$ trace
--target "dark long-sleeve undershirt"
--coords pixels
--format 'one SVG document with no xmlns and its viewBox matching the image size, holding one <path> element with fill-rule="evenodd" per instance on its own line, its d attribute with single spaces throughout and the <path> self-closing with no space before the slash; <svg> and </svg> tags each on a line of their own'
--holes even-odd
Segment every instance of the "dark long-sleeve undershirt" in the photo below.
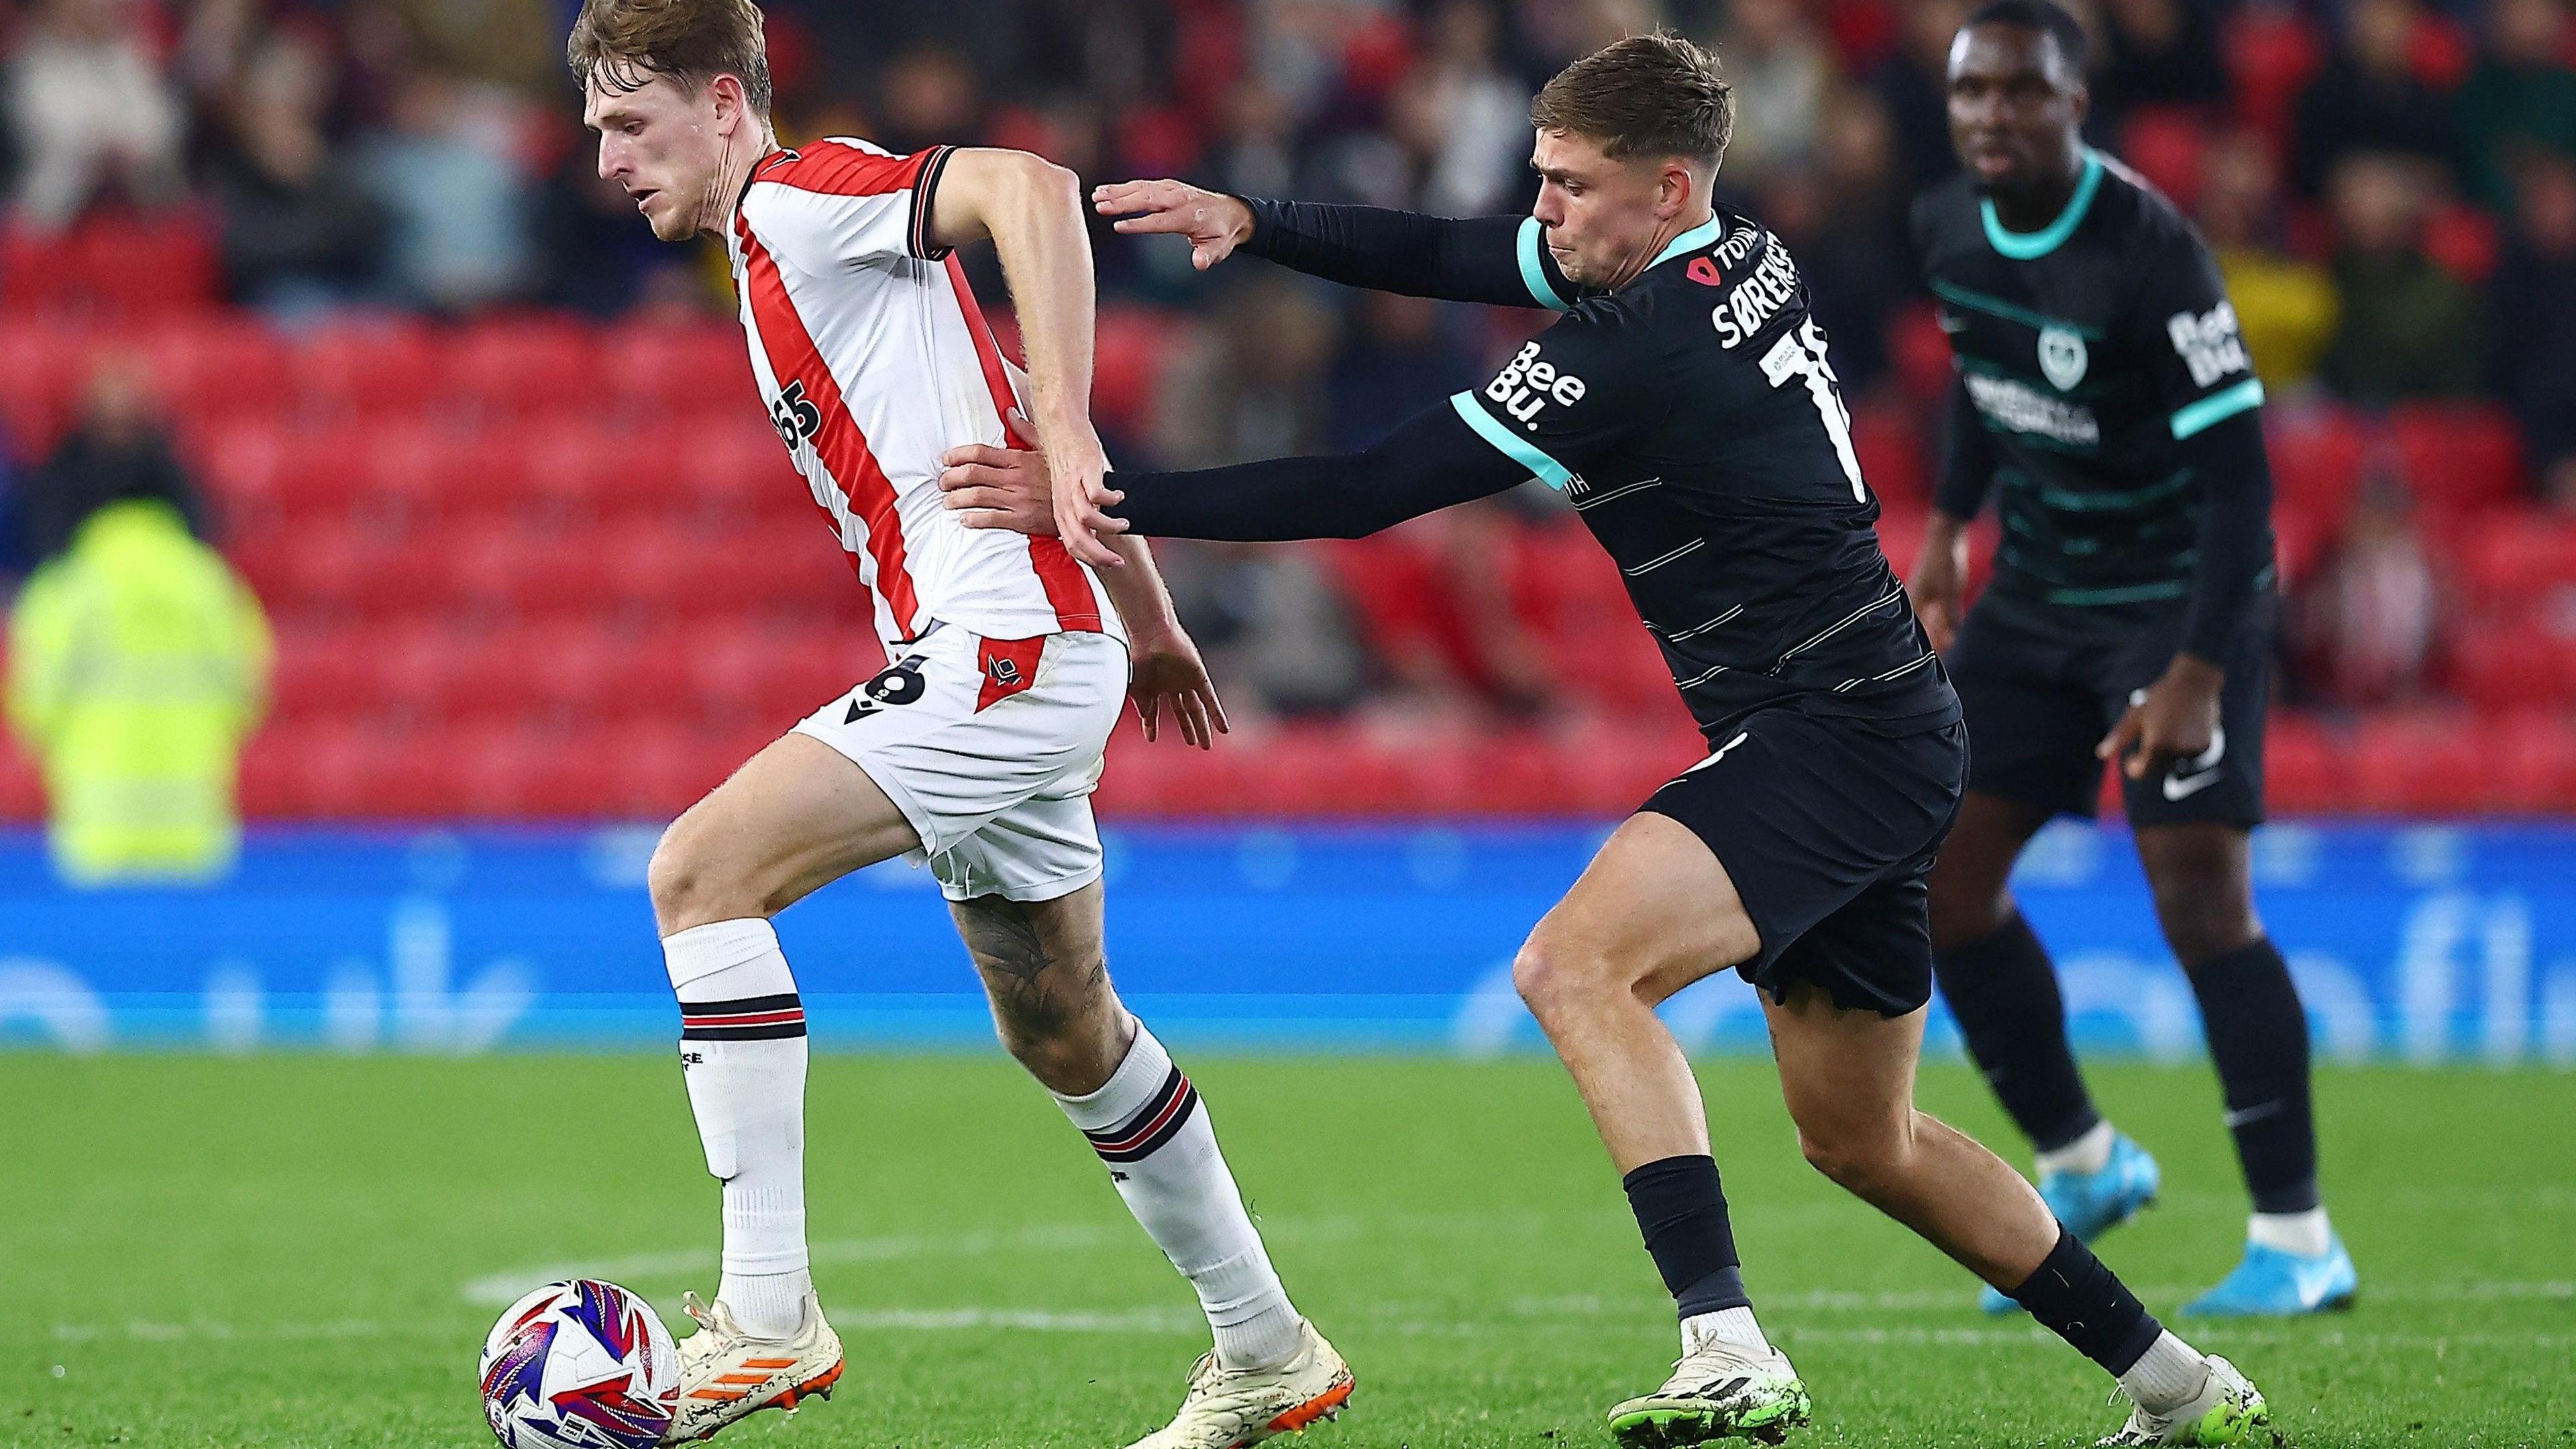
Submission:
<svg viewBox="0 0 2576 1449">
<path fill-rule="evenodd" d="M 1144 536 L 1251 542 L 1362 537 L 1413 517 L 1510 489 L 1528 478 L 1528 470 L 1501 455 L 1445 405 L 1411 418 L 1378 444 L 1359 454 L 1278 459 L 1183 472 L 1114 474 L 1107 481 L 1126 497 L 1107 511 Z"/>
<path fill-rule="evenodd" d="M 1945 410 L 1942 469 L 1936 484 L 1935 503 L 1941 512 L 1964 523 L 1974 521 L 1991 489 L 2000 462 L 1983 422 L 1970 399 L 1963 380 L 1954 376 Z"/>
<path fill-rule="evenodd" d="M 1518 235 L 1525 218 L 1489 217 L 1460 220 L 1374 207 L 1244 198 L 1253 216 L 1253 234 L 1243 249 L 1303 273 L 1350 286 L 1448 300 L 1520 307 L 1539 307 L 1521 268 Z M 1541 262 L 1545 279 L 1561 298 L 1572 300 L 1573 290 L 1554 270 L 1552 262 Z"/>
<path fill-rule="evenodd" d="M 2198 539 L 2198 562 L 2181 644 L 2182 650 L 2222 666 L 2232 657 L 2231 644 L 2272 571 L 2274 560 L 2269 519 L 2273 490 L 2259 410 L 2248 409 L 2203 430 L 2181 444 L 2187 463 L 2205 481 Z"/>
</svg>

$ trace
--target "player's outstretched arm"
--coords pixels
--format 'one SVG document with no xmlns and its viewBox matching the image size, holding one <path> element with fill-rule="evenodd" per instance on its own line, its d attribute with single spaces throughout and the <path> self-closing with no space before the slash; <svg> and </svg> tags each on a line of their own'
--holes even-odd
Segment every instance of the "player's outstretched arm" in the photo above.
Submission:
<svg viewBox="0 0 2576 1449">
<path fill-rule="evenodd" d="M 1281 459 L 1185 472 L 1119 474 L 1107 510 L 1119 527 L 1147 536 L 1252 541 L 1361 537 L 1440 508 L 1505 491 L 1528 478 L 1529 472 L 1489 446 L 1448 406 L 1409 419 L 1375 447 L 1358 454 Z M 969 446 L 949 452 L 942 480 L 949 507 L 962 513 L 967 525 L 1045 535 L 1054 525 L 1044 458 L 1028 452 Z"/>
<path fill-rule="evenodd" d="M 1092 192 L 1093 205 L 1123 233 L 1181 235 L 1191 243 L 1194 266 L 1203 271 L 1240 250 L 1327 280 L 1375 290 L 1464 302 L 1566 310 L 1576 294 L 1542 243 L 1542 228 L 1530 217 L 1445 218 L 1380 208 L 1241 198 L 1167 179 L 1101 185 Z"/>
<path fill-rule="evenodd" d="M 1072 172 L 1027 152 L 966 147 L 951 153 L 931 202 L 929 228 L 935 243 L 947 248 L 990 237 L 996 245 L 1027 349 L 1038 445 L 1044 452 L 1057 487 L 1053 503 L 1065 545 L 1084 561 L 1113 571 L 1125 561 L 1106 541 L 1099 507 L 1108 460 L 1088 414 L 1093 369 L 1096 298 L 1092 258 L 1078 180 Z"/>
</svg>

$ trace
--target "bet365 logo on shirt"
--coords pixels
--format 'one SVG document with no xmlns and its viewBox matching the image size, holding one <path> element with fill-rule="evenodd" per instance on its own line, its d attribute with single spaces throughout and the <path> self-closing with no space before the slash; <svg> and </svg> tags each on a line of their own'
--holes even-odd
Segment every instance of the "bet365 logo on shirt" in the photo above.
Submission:
<svg viewBox="0 0 2576 1449">
<path fill-rule="evenodd" d="M 2204 387 L 2233 372 L 2250 372 L 2250 363 L 2241 339 L 2238 320 L 2231 303 L 2223 301 L 2206 313 L 2179 312 L 2168 320 L 2167 331 L 2176 351 L 2188 369 L 2195 387 Z"/>
<path fill-rule="evenodd" d="M 1582 377 L 1559 371 L 1552 363 L 1538 359 L 1541 344 L 1535 340 L 1527 342 L 1485 389 L 1485 395 L 1526 428 L 1535 428 L 1535 417 L 1550 400 L 1568 408 L 1582 399 L 1588 390 Z"/>
<path fill-rule="evenodd" d="M 821 420 L 819 409 L 807 399 L 804 385 L 799 381 L 790 381 L 770 407 L 771 419 L 784 444 L 793 453 L 803 441 L 811 439 L 819 429 Z"/>
</svg>

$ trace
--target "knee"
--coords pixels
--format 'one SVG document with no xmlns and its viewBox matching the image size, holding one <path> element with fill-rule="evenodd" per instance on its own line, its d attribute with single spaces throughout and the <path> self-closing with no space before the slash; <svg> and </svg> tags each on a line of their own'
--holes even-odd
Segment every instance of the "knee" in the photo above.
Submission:
<svg viewBox="0 0 2576 1449">
<path fill-rule="evenodd" d="M 2177 959 L 2189 970 L 2242 947 L 2261 935 L 2247 892 L 2225 872 L 2170 874 L 2154 884 L 2154 901 L 2161 928 Z"/>
<path fill-rule="evenodd" d="M 1909 1133 L 1900 1128 L 1835 1119 L 1799 1125 L 1798 1138 L 1801 1152 L 1810 1165 L 1846 1190 L 1873 1202 L 1886 1196 L 1906 1175 L 1910 1151 Z"/>
<path fill-rule="evenodd" d="M 704 848 L 689 816 L 684 816 L 665 830 L 647 864 L 646 885 L 658 925 L 663 935 L 714 921 L 766 914 L 756 903 L 739 899 L 742 893 L 722 872 L 717 853 Z"/>
<path fill-rule="evenodd" d="M 1616 973 L 1604 957 L 1534 935 L 1522 948 L 1513 964 L 1513 983 L 1526 1007 L 1544 1024 L 1601 997 L 1612 988 Z"/>
<path fill-rule="evenodd" d="M 1108 1015 L 1065 1009 L 1050 1003 L 995 1003 L 995 1033 L 1006 1051 L 1035 1078 L 1052 1090 L 1075 1096 L 1097 1090 L 1114 1072 L 1123 1053 L 1124 1011 L 1114 1006 Z"/>
<path fill-rule="evenodd" d="M 1944 875 L 1936 869 L 1927 888 L 1932 945 L 1936 951 L 1947 952 L 1989 936 L 2003 927 L 2012 914 L 2011 898 L 2003 882 Z"/>
</svg>

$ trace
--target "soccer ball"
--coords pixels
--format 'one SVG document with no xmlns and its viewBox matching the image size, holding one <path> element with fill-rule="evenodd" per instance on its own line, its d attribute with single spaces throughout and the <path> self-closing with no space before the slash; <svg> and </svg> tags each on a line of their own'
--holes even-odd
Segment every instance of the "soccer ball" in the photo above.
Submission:
<svg viewBox="0 0 2576 1449">
<path fill-rule="evenodd" d="M 664 1324 L 644 1300 L 615 1284 L 585 1279 L 548 1284 L 507 1308 L 487 1338 L 480 1360 L 480 1386 L 488 1422 L 506 1449 L 650 1449 L 668 1428 L 678 1407 L 678 1353 Z"/>
</svg>

